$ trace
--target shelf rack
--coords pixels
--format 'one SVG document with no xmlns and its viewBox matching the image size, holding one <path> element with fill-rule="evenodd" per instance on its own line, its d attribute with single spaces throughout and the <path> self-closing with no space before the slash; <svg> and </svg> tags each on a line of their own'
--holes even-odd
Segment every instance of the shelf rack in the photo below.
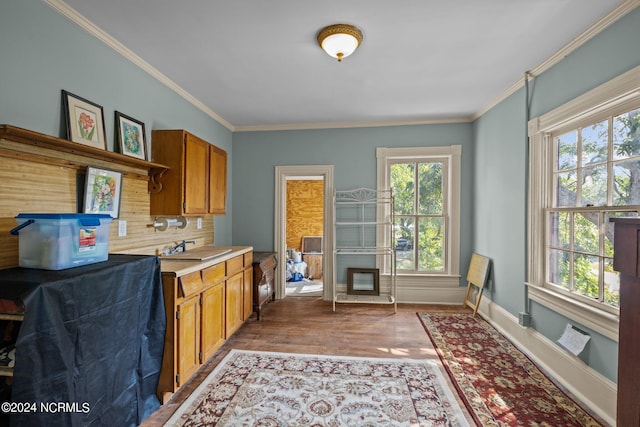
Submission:
<svg viewBox="0 0 640 427">
<path fill-rule="evenodd" d="M 396 271 L 394 225 L 394 198 L 391 190 L 376 190 L 365 188 L 359 188 L 351 190 L 335 190 L 333 197 L 334 218 L 333 251 L 334 261 L 333 312 L 337 303 L 391 304 L 397 313 L 397 297 Z M 376 266 L 386 266 L 389 273 L 389 289 L 385 292 L 381 291 L 379 295 L 355 295 L 337 291 L 337 282 L 338 258 L 343 255 L 354 255 L 358 256 L 369 255 L 376 256 Z"/>
</svg>

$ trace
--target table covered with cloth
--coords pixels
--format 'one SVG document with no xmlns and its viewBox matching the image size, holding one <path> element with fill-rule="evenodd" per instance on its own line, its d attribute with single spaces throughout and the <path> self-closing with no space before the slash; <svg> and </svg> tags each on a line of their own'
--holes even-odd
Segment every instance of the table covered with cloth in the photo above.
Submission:
<svg viewBox="0 0 640 427">
<path fill-rule="evenodd" d="M 156 256 L 110 254 L 107 261 L 58 271 L 18 268 L 0 270 L 0 298 L 16 300 L 18 305 L 24 304 L 24 316 L 15 345 L 15 361 L 11 400 L 14 405 L 10 414 L 10 425 L 18 426 L 136 426 L 161 405 L 155 393 L 161 368 L 166 320 L 162 290 L 160 262 Z"/>
</svg>

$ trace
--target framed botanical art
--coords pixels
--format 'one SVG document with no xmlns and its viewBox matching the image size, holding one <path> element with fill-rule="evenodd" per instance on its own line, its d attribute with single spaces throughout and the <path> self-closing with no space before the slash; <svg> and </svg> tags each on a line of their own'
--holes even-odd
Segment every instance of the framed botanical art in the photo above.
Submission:
<svg viewBox="0 0 640 427">
<path fill-rule="evenodd" d="M 117 132 L 117 137 L 121 153 L 126 155 L 144 160 L 146 160 L 146 140 L 144 123 L 117 111 L 115 113 L 115 117 Z"/>
<path fill-rule="evenodd" d="M 102 149 L 106 149 L 105 125 L 104 122 L 103 107 L 99 105 L 64 90 L 62 90 L 62 97 L 64 112 L 66 117 L 67 133 L 67 139 L 79 143 Z"/>
<path fill-rule="evenodd" d="M 109 214 L 113 218 L 119 218 L 120 203 L 122 188 L 122 173 L 117 171 L 102 169 L 91 167 L 87 167 L 84 197 L 84 213 L 96 213 Z"/>
</svg>

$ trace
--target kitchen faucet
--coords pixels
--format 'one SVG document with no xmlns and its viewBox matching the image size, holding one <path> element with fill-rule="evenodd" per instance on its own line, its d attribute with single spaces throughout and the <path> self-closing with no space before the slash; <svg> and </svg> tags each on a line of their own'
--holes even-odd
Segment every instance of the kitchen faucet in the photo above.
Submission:
<svg viewBox="0 0 640 427">
<path fill-rule="evenodd" d="M 165 248 L 165 251 L 168 252 L 167 255 L 171 255 L 182 252 L 186 251 L 186 245 L 187 243 L 194 244 L 197 242 L 194 240 L 181 240 L 183 241 L 179 243 L 174 246 Z"/>
</svg>

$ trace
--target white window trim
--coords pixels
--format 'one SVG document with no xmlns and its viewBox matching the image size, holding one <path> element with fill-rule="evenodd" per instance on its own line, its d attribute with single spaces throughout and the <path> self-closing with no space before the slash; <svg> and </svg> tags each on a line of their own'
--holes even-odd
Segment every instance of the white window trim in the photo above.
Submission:
<svg viewBox="0 0 640 427">
<path fill-rule="evenodd" d="M 586 121 L 599 116 L 609 115 L 613 111 L 627 108 L 630 110 L 640 104 L 640 66 L 639 66 L 563 105 L 543 115 L 530 120 L 528 124 L 529 142 L 528 253 L 528 294 L 529 298 L 617 342 L 619 317 L 576 300 L 552 291 L 546 286 L 546 259 L 545 255 L 546 237 L 546 225 L 544 209 L 551 206 L 552 194 L 550 182 L 551 176 L 550 172 L 552 155 L 551 133 L 578 127 Z"/>
<path fill-rule="evenodd" d="M 448 238 L 445 243 L 447 254 L 447 270 L 443 273 L 425 273 L 397 274 L 398 285 L 402 285 L 414 287 L 459 287 L 460 269 L 460 204 L 461 182 L 461 161 L 462 145 L 453 145 L 449 146 L 423 147 L 392 148 L 380 147 L 376 148 L 377 166 L 377 190 L 388 190 L 390 186 L 389 177 L 387 173 L 390 161 L 404 160 L 413 160 L 420 157 L 443 158 L 449 159 L 449 174 L 447 178 L 449 182 L 447 198 L 449 203 L 447 215 L 448 219 Z M 379 245 L 383 246 L 389 242 L 378 242 Z M 380 263 L 377 268 L 381 268 Z"/>
</svg>

